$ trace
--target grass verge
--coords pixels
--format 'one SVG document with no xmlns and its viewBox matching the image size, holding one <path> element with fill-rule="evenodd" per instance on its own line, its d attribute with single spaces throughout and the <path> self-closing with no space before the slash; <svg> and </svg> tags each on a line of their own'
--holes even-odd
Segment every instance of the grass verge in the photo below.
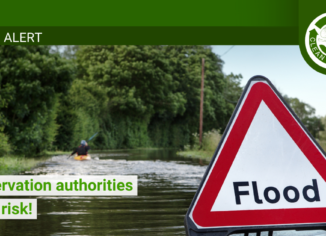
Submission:
<svg viewBox="0 0 326 236">
<path fill-rule="evenodd" d="M 317 141 L 324 151 L 326 152 L 326 141 L 324 140 L 317 140 Z"/>
<path fill-rule="evenodd" d="M 49 157 L 57 155 L 63 155 L 70 154 L 70 152 L 58 151 L 47 151 L 43 153 L 36 157 L 30 157 L 12 156 L 8 156 L 0 157 L 0 175 L 12 175 L 17 174 L 23 171 L 29 170 L 39 164 L 39 163 L 44 161 Z"/>
<path fill-rule="evenodd" d="M 44 161 L 44 158 L 28 158 L 20 157 L 6 156 L 0 158 L 0 175 L 11 175 L 20 173 L 22 171 L 28 170 L 33 167 L 37 165 L 39 162 Z"/>
<path fill-rule="evenodd" d="M 202 159 L 208 162 L 210 161 L 220 140 L 221 140 L 221 136 L 219 132 L 216 130 L 210 130 L 212 131 L 205 132 L 203 135 L 202 145 L 199 144 L 199 135 L 197 134 L 193 134 L 193 137 L 194 143 L 192 146 L 188 145 L 184 146 L 184 151 L 180 151 L 176 154 L 184 157 L 195 158 L 197 158 Z"/>
<path fill-rule="evenodd" d="M 215 152 L 206 151 L 202 151 L 199 150 L 195 151 L 181 151 L 177 152 L 177 155 L 182 156 L 188 158 L 193 158 L 202 159 L 209 162 L 211 159 L 214 153 Z"/>
<path fill-rule="evenodd" d="M 199 146 L 195 144 L 192 148 L 185 146 L 186 151 L 181 151 L 177 152 L 177 156 L 178 155 L 189 158 L 197 158 L 202 159 L 209 162 L 213 156 L 215 149 L 216 149 L 221 137 L 218 133 L 219 132 L 211 131 L 209 132 L 204 134 L 203 140 L 203 144 L 202 149 L 199 149 Z M 317 141 L 324 151 L 326 152 L 326 141 L 324 140 L 317 140 Z"/>
<path fill-rule="evenodd" d="M 42 153 L 42 156 L 47 156 L 47 157 L 51 156 L 62 155 L 67 155 L 68 153 L 68 155 L 73 151 L 44 151 L 46 152 Z"/>
</svg>

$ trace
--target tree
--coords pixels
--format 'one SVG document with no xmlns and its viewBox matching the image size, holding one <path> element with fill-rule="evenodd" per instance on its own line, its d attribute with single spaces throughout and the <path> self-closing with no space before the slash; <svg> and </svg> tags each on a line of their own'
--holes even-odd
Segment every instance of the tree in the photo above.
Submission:
<svg viewBox="0 0 326 236">
<path fill-rule="evenodd" d="M 186 101 L 183 96 L 182 92 L 177 91 L 178 82 L 173 80 L 170 64 L 162 50 L 162 46 L 134 46 L 84 46 L 76 53 L 78 66 L 78 77 L 86 84 L 93 82 L 105 88 L 108 100 L 107 109 L 108 116 L 100 123 L 103 131 L 97 138 L 109 143 L 109 147 L 113 148 L 145 146 L 150 146 L 147 131 L 147 127 L 151 117 L 155 114 L 170 114 L 172 117 L 185 111 L 185 106 Z"/>
<path fill-rule="evenodd" d="M 186 105 L 186 110 L 184 114 L 179 114 L 180 118 L 185 120 L 189 127 L 191 133 L 198 131 L 199 109 L 200 98 L 201 68 L 201 61 L 203 57 L 205 60 L 205 77 L 204 100 L 204 130 L 207 131 L 213 129 L 224 129 L 229 117 L 233 111 L 234 107 L 232 104 L 229 108 L 228 99 L 233 100 L 237 100 L 241 94 L 242 90 L 239 84 L 241 83 L 235 80 L 240 80 L 240 76 L 233 75 L 225 76 L 222 71 L 223 62 L 219 57 L 219 56 L 213 53 L 211 48 L 207 46 L 197 46 L 168 46 L 164 47 L 164 53 L 168 56 L 173 69 L 172 73 L 174 80 L 178 82 L 179 85 L 177 90 L 183 93 L 187 102 Z"/>
<path fill-rule="evenodd" d="M 303 124 L 305 125 L 310 132 L 315 138 L 319 138 L 319 135 L 320 131 L 325 131 L 325 127 L 320 117 L 312 116 L 314 117 L 307 117 L 302 120 Z"/>
<path fill-rule="evenodd" d="M 62 46 L 54 45 L 50 47 L 50 53 L 54 54 L 58 54 L 65 58 L 70 60 L 74 60 L 76 59 L 76 55 L 75 55 L 79 48 L 79 46 L 77 45 L 70 45 Z"/>
<path fill-rule="evenodd" d="M 11 145 L 9 144 L 8 137 L 5 133 L 3 133 L 4 128 L 5 124 L 7 124 L 4 116 L 1 111 L 0 113 L 0 156 L 4 156 L 2 155 L 7 154 L 11 151 Z M 7 88 L 7 92 L 6 93 L 0 89 L 0 111 L 8 106 L 8 103 L 12 97 L 10 92 L 10 88 Z M 0 77 L 0 85 L 1 83 L 1 75 Z"/>
<path fill-rule="evenodd" d="M 243 91 L 243 89 L 240 84 L 241 83 L 242 75 L 234 75 L 232 72 L 231 74 L 226 76 L 226 85 L 224 89 L 224 97 L 226 101 L 230 104 L 233 104 L 232 108 L 230 109 L 234 110 L 236 104 L 237 104 L 240 97 Z"/>
<path fill-rule="evenodd" d="M 181 92 L 177 92 L 178 81 L 174 81 L 170 73 L 171 69 L 162 51 L 161 46 L 132 46 L 91 46 L 81 47 L 81 50 L 77 52 L 77 60 L 79 67 L 79 73 L 78 77 L 88 81 L 94 81 L 100 85 L 108 88 L 107 93 L 109 100 L 109 105 L 112 110 L 121 112 L 125 114 L 134 115 L 141 117 L 151 115 L 157 112 L 160 113 L 169 112 L 175 114 L 184 112 L 184 106 L 185 102 Z"/>
<path fill-rule="evenodd" d="M 1 78 L 0 91 L 0 96 L 7 96 L 7 106 L 0 108 L 4 118 L 4 132 L 8 135 L 10 142 L 13 146 L 15 151 L 27 155 L 40 152 L 50 147 L 54 140 L 57 128 L 56 119 L 58 104 L 58 94 L 67 92 L 73 77 L 74 68 L 68 61 L 62 58 L 57 54 L 49 54 L 49 47 L 43 46 L 0 46 L 0 74 Z M 8 100 L 8 94 L 10 94 L 10 98 Z"/>
<path fill-rule="evenodd" d="M 301 101 L 297 98 L 293 98 L 289 97 L 285 94 L 284 97 L 285 101 L 289 104 L 294 111 L 295 113 L 305 126 L 315 138 L 319 138 L 319 132 L 325 130 L 325 127 L 320 117 L 315 116 L 315 108 Z"/>
<path fill-rule="evenodd" d="M 95 83 L 105 88 L 108 100 L 107 109 L 108 116 L 99 123 L 104 131 L 99 138 L 109 137 L 110 142 L 114 141 L 111 147 L 117 148 L 122 147 L 134 147 L 148 145 L 164 147 L 169 146 L 178 147 L 188 143 L 191 134 L 198 131 L 201 71 L 201 60 L 205 57 L 205 87 L 204 110 L 204 130 L 219 129 L 223 130 L 234 108 L 234 104 L 226 100 L 237 100 L 243 90 L 239 85 L 241 76 L 233 75 L 225 76 L 222 71 L 223 61 L 207 46 L 131 46 L 82 46 L 76 53 L 76 60 L 78 67 L 78 77 L 84 84 Z M 225 90 L 227 87 L 236 91 Z"/>
</svg>

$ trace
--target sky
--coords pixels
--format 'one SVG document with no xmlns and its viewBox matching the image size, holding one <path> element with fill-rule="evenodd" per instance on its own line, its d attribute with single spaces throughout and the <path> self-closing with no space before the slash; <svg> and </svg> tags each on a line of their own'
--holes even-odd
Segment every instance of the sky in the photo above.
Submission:
<svg viewBox="0 0 326 236">
<path fill-rule="evenodd" d="M 316 109 L 316 115 L 321 116 L 326 116 L 326 76 L 314 70 L 306 63 L 301 54 L 299 46 L 234 46 L 230 45 L 228 46 L 212 46 L 214 53 L 221 55 L 221 58 L 224 62 L 223 71 L 226 75 L 231 73 L 243 75 L 242 86 L 245 86 L 249 79 L 256 75 L 262 75 L 269 79 L 273 84 L 282 94 L 286 94 L 290 97 L 295 97 L 304 102 L 310 105 Z"/>
</svg>

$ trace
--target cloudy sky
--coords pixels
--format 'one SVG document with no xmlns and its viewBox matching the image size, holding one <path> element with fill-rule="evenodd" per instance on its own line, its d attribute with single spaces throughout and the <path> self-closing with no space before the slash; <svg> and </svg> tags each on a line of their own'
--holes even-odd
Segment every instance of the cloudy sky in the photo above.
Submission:
<svg viewBox="0 0 326 236">
<path fill-rule="evenodd" d="M 311 105 L 316 109 L 316 114 L 320 116 L 326 116 L 326 76 L 312 69 L 304 60 L 300 52 L 299 46 L 235 46 L 229 45 L 231 46 L 212 46 L 215 53 L 222 56 L 222 60 L 225 62 L 223 71 L 227 74 L 232 72 L 235 74 L 242 74 L 243 78 L 242 83 L 243 87 L 251 77 L 257 75 L 262 75 L 268 78 L 282 94 L 286 94 L 291 97 L 297 97 L 302 101 Z"/>
</svg>

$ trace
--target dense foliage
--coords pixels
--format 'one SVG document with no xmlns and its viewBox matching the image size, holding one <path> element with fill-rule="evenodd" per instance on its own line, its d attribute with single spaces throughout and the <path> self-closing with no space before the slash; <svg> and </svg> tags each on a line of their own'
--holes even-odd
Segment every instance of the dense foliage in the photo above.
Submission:
<svg viewBox="0 0 326 236">
<path fill-rule="evenodd" d="M 93 148 L 106 149 L 148 147 L 182 147 L 187 144 L 196 144 L 194 133 L 198 132 L 202 57 L 205 61 L 204 118 L 204 131 L 217 130 L 222 133 L 242 92 L 240 75 L 226 75 L 222 72 L 223 62 L 208 46 L 110 46 L 69 46 L 64 49 L 59 46 L 0 46 L 0 155 L 12 152 L 30 155 L 47 150 L 72 150 L 82 139 L 86 140 L 98 132 L 97 136 L 88 143 Z M 315 117 L 313 108 L 295 98 L 285 98 L 315 137 L 325 128 L 319 117 Z"/>
<path fill-rule="evenodd" d="M 292 98 L 287 96 L 283 96 L 286 101 L 291 107 L 295 113 L 305 126 L 310 132 L 314 137 L 319 138 L 319 134 L 321 131 L 325 131 L 325 127 L 323 123 L 321 118 L 316 116 L 315 113 L 315 109 L 308 104 L 305 103 L 301 101 L 297 98 Z"/>
<path fill-rule="evenodd" d="M 27 154 L 37 153 L 50 147 L 56 136 L 58 127 L 56 120 L 58 105 L 58 93 L 67 93 L 73 78 L 73 65 L 58 55 L 49 53 L 49 48 L 44 46 L 0 46 L 0 76 L 1 88 L 0 93 L 2 106 L 1 108 L 1 122 L 4 128 L 3 131 L 9 138 L 11 144 L 15 152 Z"/>
<path fill-rule="evenodd" d="M 224 91 L 227 84 L 238 77 L 231 75 L 227 77 L 222 73 L 222 62 L 218 56 L 212 52 L 211 47 L 201 46 L 86 46 L 80 47 L 76 54 L 76 60 L 78 67 L 78 80 L 85 84 L 95 83 L 104 89 L 108 100 L 107 106 L 103 108 L 99 122 L 101 133 L 96 139 L 107 148 L 130 148 L 146 146 L 167 147 L 179 147 L 189 142 L 192 134 L 198 130 L 201 74 L 201 60 L 205 57 L 205 86 L 204 109 L 204 129 L 209 130 L 213 128 L 223 130 L 235 104 L 226 101 Z M 236 93 L 239 98 L 241 92 L 241 88 Z"/>
</svg>

